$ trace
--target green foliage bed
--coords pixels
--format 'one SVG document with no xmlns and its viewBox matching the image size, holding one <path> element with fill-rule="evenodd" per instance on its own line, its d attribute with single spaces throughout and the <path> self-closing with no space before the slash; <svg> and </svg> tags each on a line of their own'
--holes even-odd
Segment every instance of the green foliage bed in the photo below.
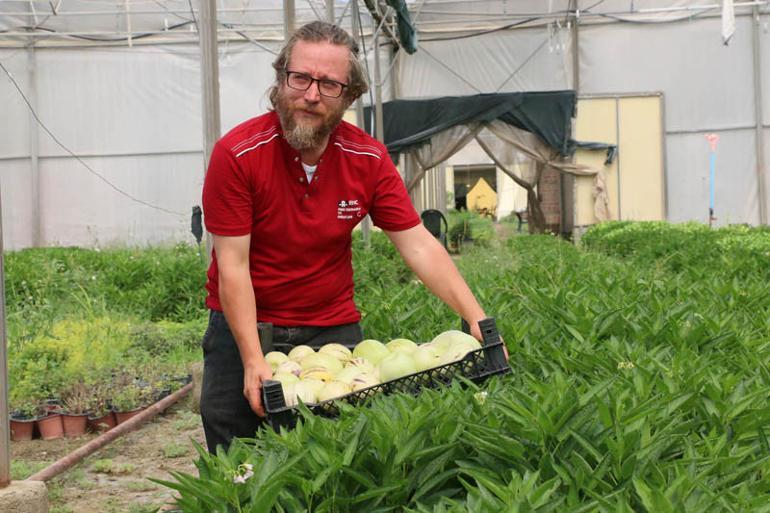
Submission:
<svg viewBox="0 0 770 513">
<path fill-rule="evenodd" d="M 142 384 L 146 396 L 141 401 L 151 401 L 150 383 L 165 390 L 180 383 L 169 378 L 187 374 L 188 363 L 201 357 L 198 345 L 206 320 L 203 304 L 205 277 L 204 265 L 196 248 L 182 245 L 173 248 L 90 250 L 75 248 L 31 249 L 5 254 L 9 355 L 10 410 L 29 415 L 39 414 L 44 402 L 53 399 L 74 406 L 73 395 L 85 388 L 93 401 L 78 405 L 91 409 L 104 408 L 105 401 L 118 397 L 109 389 L 130 388 L 136 383 Z"/>
<path fill-rule="evenodd" d="M 586 251 L 549 236 L 517 236 L 503 246 L 469 250 L 458 263 L 490 315 L 494 315 L 510 349 L 513 375 L 490 381 L 486 396 L 473 387 L 426 393 L 421 396 L 381 398 L 365 409 L 346 409 L 338 421 L 310 417 L 300 429 L 286 434 L 260 433 L 253 445 L 235 445 L 228 454 L 200 455 L 198 476 L 177 475 L 172 485 L 181 492 L 183 511 L 443 512 L 566 511 L 648 512 L 769 511 L 770 497 L 770 369 L 770 299 L 767 286 L 768 260 L 760 251 L 769 244 L 767 231 L 740 227 L 710 232 L 691 226 L 605 225 L 585 235 Z M 359 299 L 368 336 L 408 336 L 425 341 L 438 331 L 456 326 L 457 320 L 409 275 L 382 241 L 374 240 L 375 251 L 358 257 Z"/>
<path fill-rule="evenodd" d="M 512 375 L 490 381 L 485 393 L 471 386 L 409 397 L 382 397 L 363 409 L 345 408 L 339 420 L 311 418 L 299 429 L 283 435 L 261 432 L 253 444 L 236 444 L 229 453 L 212 457 L 201 453 L 198 476 L 176 475 L 170 486 L 180 489 L 183 511 L 441 512 L 564 511 L 770 512 L 770 368 L 770 294 L 768 290 L 770 232 L 739 226 L 712 231 L 696 225 L 675 226 L 664 223 L 608 223 L 588 231 L 580 249 L 551 236 L 519 236 L 505 242 L 465 248 L 458 265 L 489 314 L 495 316 L 511 353 Z M 403 335 L 423 342 L 442 330 L 458 327 L 459 321 L 412 276 L 384 238 L 375 233 L 370 251 L 355 241 L 356 292 L 366 335 L 384 340 Z M 41 336 L 39 328 L 89 308 L 117 319 L 131 308 L 110 310 L 109 304 L 131 305 L 89 288 L 87 279 L 72 278 L 67 286 L 52 285 L 65 304 L 34 297 L 9 308 L 17 345 L 31 344 Z M 193 248 L 177 248 L 163 256 L 189 262 L 176 268 L 174 281 L 189 283 L 191 292 L 163 306 L 167 312 L 189 312 L 180 317 L 153 317 L 149 301 L 129 322 L 149 323 L 141 338 L 131 323 L 129 347 L 145 339 L 147 352 L 158 351 L 153 320 L 171 323 L 204 319 L 201 267 Z M 88 276 L 75 265 L 67 268 L 71 276 Z M 166 283 L 164 278 L 133 283 Z"/>
</svg>

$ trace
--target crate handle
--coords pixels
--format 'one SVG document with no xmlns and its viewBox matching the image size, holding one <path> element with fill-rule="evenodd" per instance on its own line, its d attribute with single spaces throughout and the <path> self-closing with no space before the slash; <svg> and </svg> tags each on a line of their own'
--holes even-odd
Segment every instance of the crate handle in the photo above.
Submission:
<svg viewBox="0 0 770 513">
<path fill-rule="evenodd" d="M 489 364 L 489 370 L 493 371 L 498 371 L 509 366 L 504 353 L 504 345 L 501 340 L 496 324 L 495 318 L 491 317 L 479 321 L 479 326 L 482 337 L 482 347 L 484 351 L 486 360 Z M 463 329 L 468 325 L 463 319 Z"/>
<path fill-rule="evenodd" d="M 264 380 L 262 388 L 262 392 L 263 406 L 268 417 L 268 422 L 275 431 L 279 432 L 281 427 L 289 426 L 293 426 L 295 419 L 290 409 L 287 410 L 281 382 L 276 380 Z"/>
</svg>

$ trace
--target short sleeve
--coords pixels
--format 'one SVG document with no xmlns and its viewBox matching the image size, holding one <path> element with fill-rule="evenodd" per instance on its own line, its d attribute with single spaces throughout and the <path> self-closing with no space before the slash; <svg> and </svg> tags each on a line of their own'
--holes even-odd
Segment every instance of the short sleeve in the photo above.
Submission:
<svg viewBox="0 0 770 513">
<path fill-rule="evenodd" d="M 202 199 L 205 227 L 211 234 L 226 236 L 239 236 L 246 235 L 251 232 L 253 211 L 253 186 L 250 182 L 249 177 L 238 164 L 234 156 L 218 142 L 214 147 L 204 182 Z"/>
<path fill-rule="evenodd" d="M 386 153 L 379 168 L 372 205 L 369 212 L 375 226 L 388 231 L 402 231 L 420 224 L 420 219 L 412 204 L 403 181 L 397 170 Z"/>
</svg>

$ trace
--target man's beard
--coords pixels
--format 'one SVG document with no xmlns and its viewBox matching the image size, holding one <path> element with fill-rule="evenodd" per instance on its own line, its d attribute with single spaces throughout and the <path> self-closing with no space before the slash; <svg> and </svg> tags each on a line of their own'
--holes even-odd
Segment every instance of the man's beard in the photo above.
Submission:
<svg viewBox="0 0 770 513">
<path fill-rule="evenodd" d="M 295 121 L 293 114 L 296 112 L 296 108 L 291 105 L 281 90 L 277 95 L 275 108 L 280 120 L 286 140 L 294 149 L 299 151 L 319 148 L 342 119 L 345 111 L 342 104 L 337 108 L 325 115 L 320 125 L 316 126 Z"/>
</svg>

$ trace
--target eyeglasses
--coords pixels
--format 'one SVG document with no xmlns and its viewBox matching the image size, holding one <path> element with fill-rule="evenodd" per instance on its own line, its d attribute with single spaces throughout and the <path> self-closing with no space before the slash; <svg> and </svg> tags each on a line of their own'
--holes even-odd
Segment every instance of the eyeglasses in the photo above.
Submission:
<svg viewBox="0 0 770 513">
<path fill-rule="evenodd" d="M 286 70 L 286 81 L 287 85 L 293 89 L 302 91 L 306 91 L 312 86 L 313 82 L 317 82 L 319 93 L 323 96 L 333 98 L 341 97 L 343 90 L 350 84 L 346 84 L 332 80 L 326 79 L 320 79 L 314 78 L 309 75 L 300 72 L 290 71 Z"/>
</svg>

